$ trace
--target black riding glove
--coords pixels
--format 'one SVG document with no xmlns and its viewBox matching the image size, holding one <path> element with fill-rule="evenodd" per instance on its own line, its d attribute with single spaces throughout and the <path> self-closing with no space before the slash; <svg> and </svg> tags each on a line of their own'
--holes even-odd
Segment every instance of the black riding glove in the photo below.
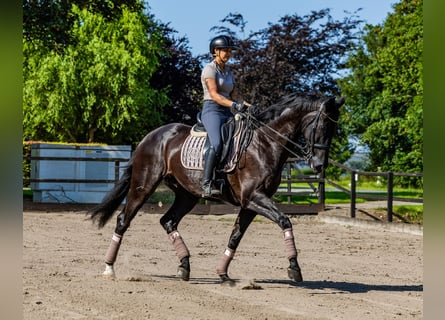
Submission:
<svg viewBox="0 0 445 320">
<path fill-rule="evenodd" d="M 244 103 L 239 103 L 233 102 L 232 104 L 232 108 L 239 112 L 244 112 L 246 109 L 246 105 L 245 107 Z"/>
<path fill-rule="evenodd" d="M 261 109 L 256 105 L 251 105 L 249 108 L 249 113 L 253 116 L 257 116 L 261 111 Z"/>
</svg>

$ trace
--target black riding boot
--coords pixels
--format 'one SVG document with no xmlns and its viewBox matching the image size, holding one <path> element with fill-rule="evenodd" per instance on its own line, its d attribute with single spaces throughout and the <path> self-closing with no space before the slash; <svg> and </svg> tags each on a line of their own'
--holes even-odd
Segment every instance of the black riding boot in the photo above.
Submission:
<svg viewBox="0 0 445 320">
<path fill-rule="evenodd" d="M 215 166 L 216 166 L 218 159 L 217 155 L 212 146 L 205 153 L 204 163 L 204 167 L 202 183 L 202 197 L 209 197 L 219 195 L 220 191 L 216 189 L 212 189 L 212 185 Z"/>
</svg>

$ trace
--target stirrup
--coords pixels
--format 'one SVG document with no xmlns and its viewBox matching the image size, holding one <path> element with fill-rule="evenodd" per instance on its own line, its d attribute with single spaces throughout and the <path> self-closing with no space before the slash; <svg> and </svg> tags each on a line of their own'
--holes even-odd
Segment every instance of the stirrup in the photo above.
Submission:
<svg viewBox="0 0 445 320">
<path fill-rule="evenodd" d="M 221 195 L 221 194 L 220 190 L 212 188 L 211 182 L 209 185 L 206 185 L 202 186 L 202 197 L 208 197 L 217 196 Z"/>
</svg>

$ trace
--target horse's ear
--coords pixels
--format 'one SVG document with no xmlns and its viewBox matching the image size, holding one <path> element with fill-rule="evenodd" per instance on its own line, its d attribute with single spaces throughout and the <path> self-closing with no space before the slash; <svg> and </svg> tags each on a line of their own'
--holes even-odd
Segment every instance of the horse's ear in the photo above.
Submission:
<svg viewBox="0 0 445 320">
<path fill-rule="evenodd" d="M 338 108 L 336 106 L 336 101 L 335 97 L 332 96 L 332 97 L 327 98 L 323 103 L 324 107 L 325 105 L 326 110 L 330 110 L 334 108 Z"/>
<path fill-rule="evenodd" d="M 341 97 L 335 100 L 336 105 L 339 107 L 340 107 L 345 103 L 346 97 L 344 96 Z"/>
</svg>

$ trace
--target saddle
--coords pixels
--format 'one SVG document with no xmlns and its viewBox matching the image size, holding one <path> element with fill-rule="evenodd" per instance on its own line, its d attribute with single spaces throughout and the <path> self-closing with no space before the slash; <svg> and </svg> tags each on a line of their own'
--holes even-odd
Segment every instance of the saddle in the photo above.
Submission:
<svg viewBox="0 0 445 320">
<path fill-rule="evenodd" d="M 241 154 L 247 146 L 246 143 L 246 137 L 249 136 L 250 129 L 248 127 L 247 119 L 242 113 L 237 113 L 234 118 L 229 119 L 221 128 L 221 135 L 223 142 L 223 147 L 219 163 L 216 168 L 228 173 L 232 172 L 235 169 Z M 210 146 L 210 142 L 207 137 L 207 133 L 201 119 L 201 113 L 198 113 L 197 118 L 197 123 L 191 128 L 189 136 L 186 139 L 181 149 L 181 162 L 184 167 L 188 169 L 203 170 L 204 160 L 204 155 L 206 151 Z"/>
</svg>

